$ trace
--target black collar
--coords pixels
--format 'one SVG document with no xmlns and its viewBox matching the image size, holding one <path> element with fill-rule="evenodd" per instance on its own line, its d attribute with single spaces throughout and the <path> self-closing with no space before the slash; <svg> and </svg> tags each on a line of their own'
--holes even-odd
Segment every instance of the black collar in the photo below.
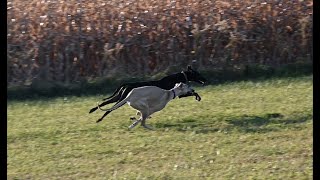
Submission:
<svg viewBox="0 0 320 180">
<path fill-rule="evenodd" d="M 172 90 L 174 97 L 173 95 L 173 99 L 175 99 L 176 95 L 174 90 Z"/>
<path fill-rule="evenodd" d="M 181 73 L 183 74 L 186 81 L 186 83 L 188 83 L 188 79 L 186 74 L 183 70 Z"/>
</svg>

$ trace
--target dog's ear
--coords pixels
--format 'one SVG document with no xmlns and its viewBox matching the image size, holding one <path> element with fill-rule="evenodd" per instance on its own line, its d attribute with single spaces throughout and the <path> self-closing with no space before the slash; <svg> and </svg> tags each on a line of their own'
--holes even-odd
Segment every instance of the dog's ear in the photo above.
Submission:
<svg viewBox="0 0 320 180">
<path fill-rule="evenodd" d="M 192 70 L 191 65 L 188 65 L 187 68 L 188 71 L 191 71 Z"/>
</svg>

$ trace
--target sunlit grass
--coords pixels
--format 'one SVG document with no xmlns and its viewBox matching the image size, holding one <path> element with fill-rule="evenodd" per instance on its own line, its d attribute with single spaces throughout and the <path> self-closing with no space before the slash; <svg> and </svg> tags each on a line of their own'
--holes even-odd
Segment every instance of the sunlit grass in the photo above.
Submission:
<svg viewBox="0 0 320 180">
<path fill-rule="evenodd" d="M 192 98 L 185 98 L 171 101 L 165 109 L 148 120 L 148 124 L 154 127 L 156 131 L 148 131 L 139 126 L 130 131 L 126 128 L 131 124 L 129 117 L 135 114 L 135 110 L 125 106 L 111 113 L 99 124 L 94 123 L 103 113 L 99 111 L 92 114 L 87 113 L 101 97 L 96 96 L 86 97 L 63 97 L 50 100 L 22 101 L 8 102 L 8 134 L 7 138 L 8 160 L 8 179 L 124 179 L 156 179 L 204 179 L 312 179 L 312 134 L 313 118 L 312 111 L 313 85 L 311 76 L 297 78 L 275 79 L 258 82 L 242 82 L 225 84 L 214 86 L 196 87 L 197 92 L 202 96 L 202 101 L 198 102 Z"/>
</svg>

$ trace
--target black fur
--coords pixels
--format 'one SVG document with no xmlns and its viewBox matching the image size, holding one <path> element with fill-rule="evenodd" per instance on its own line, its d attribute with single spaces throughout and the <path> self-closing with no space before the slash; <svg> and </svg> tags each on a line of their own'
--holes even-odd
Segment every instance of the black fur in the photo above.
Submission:
<svg viewBox="0 0 320 180">
<path fill-rule="evenodd" d="M 127 96 L 130 91 L 134 88 L 145 86 L 156 86 L 160 88 L 168 90 L 172 89 L 175 85 L 177 83 L 189 83 L 186 81 L 185 74 L 189 82 L 190 81 L 197 82 L 197 83 L 204 84 L 206 81 L 206 79 L 200 75 L 197 71 L 193 70 L 190 65 L 187 67 L 187 71 L 182 72 L 170 75 L 156 81 L 152 81 L 136 82 L 123 84 L 119 87 L 116 90 L 110 97 L 103 99 L 105 102 L 101 103 L 99 106 L 101 107 L 108 104 L 112 103 L 119 102 Z M 196 93 L 195 92 L 181 96 L 179 96 L 179 98 L 191 96 L 195 96 L 198 101 L 202 100 L 201 99 L 201 97 Z M 89 113 L 91 113 L 98 109 L 98 105 L 97 107 L 92 108 Z"/>
</svg>

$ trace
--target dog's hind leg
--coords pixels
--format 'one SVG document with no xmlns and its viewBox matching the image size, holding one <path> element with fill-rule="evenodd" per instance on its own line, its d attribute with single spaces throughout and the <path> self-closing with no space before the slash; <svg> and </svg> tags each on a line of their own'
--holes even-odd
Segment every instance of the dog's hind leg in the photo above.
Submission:
<svg viewBox="0 0 320 180">
<path fill-rule="evenodd" d="M 126 85 L 124 84 L 120 86 L 119 86 L 114 92 L 111 96 L 108 97 L 103 99 L 103 101 L 104 101 L 113 97 L 117 94 L 119 94 L 119 92 L 121 92 Z"/>
<path fill-rule="evenodd" d="M 117 95 L 113 97 L 109 100 L 104 102 L 99 105 L 101 107 L 111 103 L 119 102 L 118 99 L 119 101 L 120 96 L 118 93 Z"/>
<path fill-rule="evenodd" d="M 113 97 L 107 101 L 106 101 L 95 107 L 90 110 L 89 113 L 91 113 L 95 111 L 100 107 L 104 106 L 108 104 L 117 102 L 117 103 L 121 101 L 126 98 L 128 94 L 132 89 L 133 88 L 123 87 L 118 91 L 118 92 L 116 96 Z"/>
<path fill-rule="evenodd" d="M 105 110 L 100 108 L 99 106 L 99 108 L 100 110 L 105 111 L 106 111 L 104 115 L 99 119 L 96 121 L 97 123 L 101 121 L 102 121 L 103 118 L 107 115 L 114 110 L 115 110 L 121 107 L 126 104 L 126 103 L 128 99 L 129 98 L 126 98 L 121 101 L 116 103 L 114 106 L 109 109 L 105 109 Z"/>
<path fill-rule="evenodd" d="M 103 118 L 111 112 L 113 111 L 109 111 L 105 112 L 105 113 L 101 118 L 96 121 L 96 123 L 97 123 L 103 120 Z"/>
<path fill-rule="evenodd" d="M 118 102 L 119 102 L 120 98 L 121 98 L 122 90 L 122 88 L 117 94 L 107 101 L 106 101 L 95 107 L 90 110 L 89 113 L 91 113 L 97 110 L 98 108 L 99 105 L 101 107 L 111 103 Z"/>
<path fill-rule="evenodd" d="M 117 102 L 121 101 L 128 96 L 128 95 L 133 88 L 131 87 L 126 87 L 122 89 L 121 92 L 120 94 L 119 92 L 120 97 L 118 98 Z"/>
</svg>

